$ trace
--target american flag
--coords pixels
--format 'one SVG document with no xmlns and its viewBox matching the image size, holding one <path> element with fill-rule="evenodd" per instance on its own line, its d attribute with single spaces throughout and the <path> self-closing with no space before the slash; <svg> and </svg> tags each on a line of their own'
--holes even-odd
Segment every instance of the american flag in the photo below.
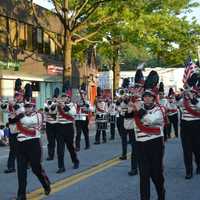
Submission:
<svg viewBox="0 0 200 200">
<path fill-rule="evenodd" d="M 193 72 L 194 74 L 197 68 L 197 66 L 192 62 L 191 58 L 189 58 L 187 64 L 186 64 L 184 72 L 182 82 L 183 80 L 184 85 L 186 83 L 188 79 L 192 76 Z"/>
</svg>

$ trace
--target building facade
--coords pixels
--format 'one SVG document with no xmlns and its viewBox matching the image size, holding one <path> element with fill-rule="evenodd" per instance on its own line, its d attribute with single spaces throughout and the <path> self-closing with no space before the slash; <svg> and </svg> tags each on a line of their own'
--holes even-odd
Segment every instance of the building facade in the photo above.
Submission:
<svg viewBox="0 0 200 200">
<path fill-rule="evenodd" d="M 12 97 L 14 92 L 14 83 L 17 78 L 21 78 L 24 86 L 27 83 L 31 83 L 33 87 L 33 96 L 36 98 L 37 108 L 42 108 L 45 100 L 47 97 L 51 97 L 55 88 L 58 87 L 61 91 L 63 76 L 63 62 L 62 49 L 56 43 L 53 38 L 54 38 L 62 44 L 64 43 L 64 38 L 62 37 L 63 29 L 61 24 L 58 19 L 53 13 L 49 14 L 49 11 L 41 7 L 37 6 L 37 12 L 41 19 L 42 27 L 39 27 L 34 17 L 28 9 L 28 1 L 24 0 L 20 0 L 14 4 L 12 0 L 5 1 L 0 1 L 0 96 L 7 98 Z M 95 52 L 93 48 L 88 56 L 86 55 L 85 63 L 81 64 L 77 62 L 73 62 L 72 79 L 72 86 L 76 88 L 84 81 L 88 84 L 88 96 L 92 98 L 96 95 L 95 90 L 97 69 L 95 63 Z"/>
</svg>

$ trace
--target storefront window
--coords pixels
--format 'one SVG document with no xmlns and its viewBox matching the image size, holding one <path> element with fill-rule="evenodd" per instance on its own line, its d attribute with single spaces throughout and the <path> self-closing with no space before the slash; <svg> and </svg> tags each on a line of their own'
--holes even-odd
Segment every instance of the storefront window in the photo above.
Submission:
<svg viewBox="0 0 200 200">
<path fill-rule="evenodd" d="M 7 37 L 8 33 L 7 28 L 7 18 L 6 18 L 2 16 L 0 16 L 0 44 L 7 44 Z"/>
<path fill-rule="evenodd" d="M 2 96 L 7 97 L 13 97 L 14 93 L 14 87 L 15 81 L 13 80 L 1 80 L 1 91 L 2 89 L 1 93 L 2 91 Z"/>
</svg>

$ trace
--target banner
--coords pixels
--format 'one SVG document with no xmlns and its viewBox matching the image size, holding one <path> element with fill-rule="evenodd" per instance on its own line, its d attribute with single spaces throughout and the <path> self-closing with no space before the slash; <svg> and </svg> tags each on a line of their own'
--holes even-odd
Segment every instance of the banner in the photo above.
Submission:
<svg viewBox="0 0 200 200">
<path fill-rule="evenodd" d="M 47 73 L 50 75 L 62 75 L 63 71 L 63 67 L 54 65 L 48 65 L 47 68 Z"/>
<path fill-rule="evenodd" d="M 16 71 L 19 71 L 20 66 L 21 68 L 22 63 L 20 62 L 10 61 L 6 61 L 8 62 L 2 61 L 0 59 L 0 69 L 10 70 L 9 69 Z"/>
</svg>

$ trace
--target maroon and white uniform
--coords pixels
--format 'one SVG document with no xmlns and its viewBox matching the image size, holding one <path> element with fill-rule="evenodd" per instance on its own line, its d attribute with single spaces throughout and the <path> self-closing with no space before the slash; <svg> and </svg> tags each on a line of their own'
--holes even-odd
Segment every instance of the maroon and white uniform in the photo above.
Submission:
<svg viewBox="0 0 200 200">
<path fill-rule="evenodd" d="M 104 101 L 98 101 L 96 104 L 96 117 L 97 129 L 107 129 L 108 115 L 108 107 L 106 102 Z"/>
<path fill-rule="evenodd" d="M 192 178 L 193 174 L 193 157 L 195 157 L 196 169 L 196 173 L 200 175 L 200 137 L 199 133 L 200 121 L 200 99 L 198 96 L 193 99 L 190 99 L 186 93 L 183 98 L 179 101 L 179 105 L 182 113 L 181 118 L 181 127 L 180 131 L 182 144 L 184 161 L 186 171 L 186 175 L 185 178 L 188 179 Z"/>
<path fill-rule="evenodd" d="M 39 138 L 41 137 L 40 130 L 42 128 L 43 122 L 43 118 L 42 113 L 37 112 L 33 112 L 30 116 L 28 115 L 23 115 L 25 116 L 21 118 L 19 122 L 17 122 L 17 127 L 18 133 L 17 140 L 20 142 L 37 138 Z"/>
<path fill-rule="evenodd" d="M 167 109 L 168 113 L 167 111 L 168 116 L 171 116 L 178 113 L 178 108 L 176 102 L 176 101 L 174 98 L 172 102 L 172 100 L 170 101 L 168 101 Z"/>
<path fill-rule="evenodd" d="M 18 197 L 23 197 L 25 200 L 26 192 L 26 185 L 27 179 L 27 165 L 29 164 L 31 167 L 33 172 L 37 177 L 42 185 L 44 189 L 46 194 L 50 194 L 50 182 L 43 168 L 42 169 L 41 161 L 42 151 L 40 139 L 40 130 L 43 124 L 43 118 L 41 113 L 35 112 L 33 112 L 28 114 L 24 113 L 19 115 L 19 120 L 16 124 L 18 130 L 17 141 L 17 162 L 18 188 Z"/>
<path fill-rule="evenodd" d="M 155 104 L 152 108 L 153 109 L 146 110 L 146 114 L 140 119 L 136 117 L 135 118 L 135 127 L 136 137 L 136 141 L 143 142 L 161 137 L 163 137 L 164 120 L 164 116 L 165 112 L 164 108 L 160 106 Z"/>
</svg>

